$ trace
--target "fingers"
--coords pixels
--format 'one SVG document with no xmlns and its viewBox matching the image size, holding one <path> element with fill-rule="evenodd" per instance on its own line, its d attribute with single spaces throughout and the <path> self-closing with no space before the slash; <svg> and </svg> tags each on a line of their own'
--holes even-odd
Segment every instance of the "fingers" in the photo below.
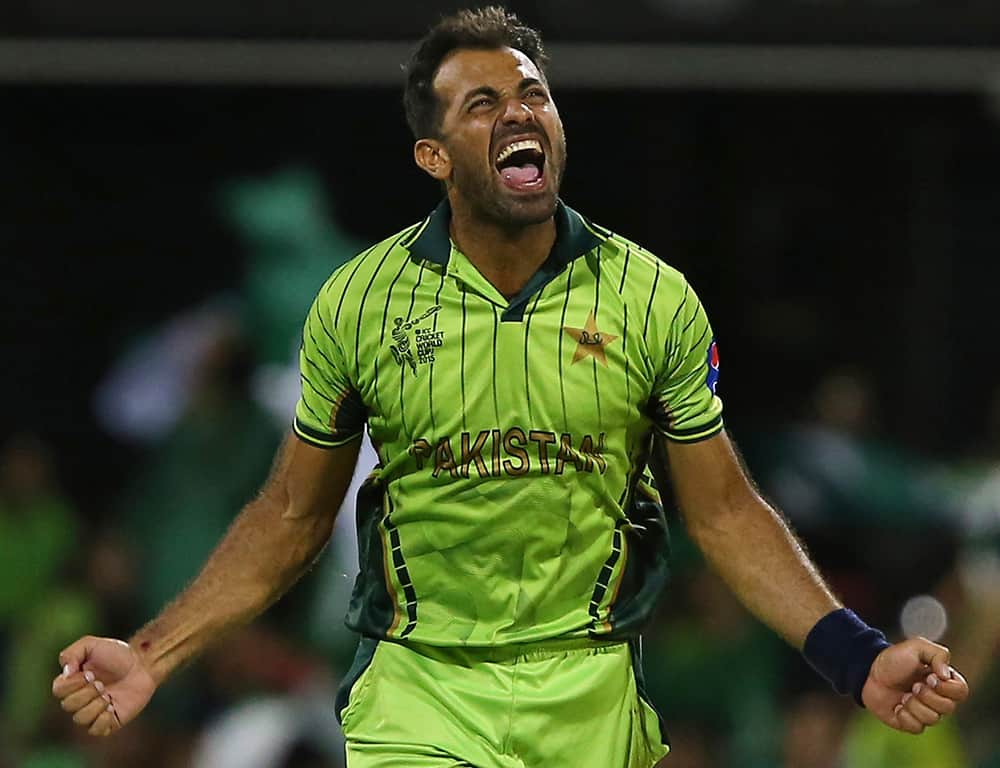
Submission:
<svg viewBox="0 0 1000 768">
<path fill-rule="evenodd" d="M 961 702 L 968 698 L 969 692 L 969 687 L 967 682 L 964 677 L 955 669 L 951 666 L 951 679 L 939 681 L 934 689 L 936 693 L 954 702 Z"/>
<path fill-rule="evenodd" d="M 950 680 L 952 671 L 950 664 L 950 650 L 946 647 L 932 642 L 923 638 L 916 638 L 918 657 L 921 663 L 928 665 L 940 680 Z"/>
<path fill-rule="evenodd" d="M 88 729 L 88 733 L 93 736 L 107 736 L 111 734 L 120 727 L 117 716 L 114 712 L 113 705 L 108 704 L 93 722 Z"/>
<path fill-rule="evenodd" d="M 60 652 L 59 657 L 59 662 L 63 669 L 63 676 L 67 678 L 76 673 L 82 671 L 82 666 L 89 654 L 91 648 L 98 638 L 91 636 L 86 636 L 81 638 Z"/>
<path fill-rule="evenodd" d="M 61 699 L 60 704 L 63 710 L 72 714 L 91 702 L 101 695 L 92 686 L 87 685 L 79 690 Z"/>
<path fill-rule="evenodd" d="M 923 638 L 911 638 L 886 649 L 877 657 L 865 685 L 867 691 L 871 685 L 867 703 L 882 721 L 897 729 L 914 734 L 921 733 L 926 727 L 934 725 L 943 717 L 952 714 L 969 695 L 968 685 L 963 676 L 951 666 L 949 649 Z"/>
<path fill-rule="evenodd" d="M 53 680 L 52 687 L 52 692 L 55 697 L 62 699 L 71 694 L 89 685 L 88 681 L 83 674 L 75 674 L 67 678 L 61 674 Z"/>
<path fill-rule="evenodd" d="M 908 693 L 903 699 L 907 699 L 903 705 L 903 709 L 913 716 L 922 726 L 930 726 L 936 724 L 941 718 L 941 714 L 923 702 L 919 697 Z"/>
<path fill-rule="evenodd" d="M 71 714 L 73 720 L 76 724 L 87 728 L 92 735 L 109 735 L 120 725 L 114 711 L 111 698 L 102 682 L 96 679 L 93 672 L 86 671 L 82 673 L 76 673 L 68 677 L 60 675 L 53 681 L 52 691 L 60 701 L 60 705 L 64 711 Z"/>
<path fill-rule="evenodd" d="M 895 716 L 898 729 L 916 735 L 922 733 L 925 727 L 902 705 L 897 705 Z"/>
<path fill-rule="evenodd" d="M 916 683 L 913 688 L 913 695 L 918 698 L 921 703 L 941 716 L 953 713 L 956 707 L 956 701 L 941 695 L 928 683 Z"/>
<path fill-rule="evenodd" d="M 71 713 L 75 713 L 82 708 L 89 704 L 97 698 L 103 700 L 106 704 L 110 704 L 110 697 L 105 693 L 102 685 L 95 683 L 95 685 L 89 685 L 67 696 L 61 700 L 60 704 L 64 711 Z"/>
<path fill-rule="evenodd" d="M 936 673 L 929 674 L 924 682 L 915 683 L 910 693 L 904 694 L 901 701 L 894 710 L 895 724 L 899 729 L 914 734 L 919 734 L 927 727 L 937 724 L 943 716 L 953 713 L 958 703 L 968 696 L 968 687 L 964 678 L 954 668 L 949 668 L 952 677 L 947 680 L 940 680 Z"/>
<path fill-rule="evenodd" d="M 95 692 L 94 696 L 90 701 L 79 708 L 73 714 L 73 721 L 78 725 L 89 728 L 102 713 L 106 712 L 110 704 L 99 694 Z"/>
</svg>

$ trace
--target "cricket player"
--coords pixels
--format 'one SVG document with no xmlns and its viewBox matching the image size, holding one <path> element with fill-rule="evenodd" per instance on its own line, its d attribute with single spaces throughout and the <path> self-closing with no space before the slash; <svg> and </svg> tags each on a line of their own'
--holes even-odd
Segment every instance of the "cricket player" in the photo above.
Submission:
<svg viewBox="0 0 1000 768">
<path fill-rule="evenodd" d="M 643 691 L 639 635 L 665 584 L 668 545 L 665 515 L 650 473 L 671 486 L 692 541 L 750 611 L 801 651 L 819 673 L 890 727 L 915 734 L 953 712 L 969 691 L 944 647 L 918 637 L 894 645 L 837 601 L 783 520 L 758 494 L 724 428 L 718 385 L 719 353 L 705 309 L 683 275 L 638 245 L 596 224 L 559 199 L 567 148 L 562 123 L 546 78 L 541 36 L 503 9 L 492 7 L 446 17 L 426 35 L 409 64 L 404 101 L 418 167 L 442 185 L 445 199 L 426 218 L 379 243 L 336 270 L 319 292 L 305 322 L 301 355 L 302 392 L 292 429 L 259 496 L 244 508 L 192 584 L 128 642 L 88 636 L 66 648 L 52 690 L 76 722 L 94 735 L 110 735 L 133 720 L 173 672 L 233 628 L 253 619 L 291 587 L 323 550 L 354 468 L 360 439 L 367 428 L 380 462 L 357 496 L 360 566 L 346 622 L 361 635 L 359 650 L 335 703 L 352 768 L 650 768 L 669 751 L 665 726 Z M 611 112 L 606 123 L 607 162 L 621 153 Z"/>
</svg>

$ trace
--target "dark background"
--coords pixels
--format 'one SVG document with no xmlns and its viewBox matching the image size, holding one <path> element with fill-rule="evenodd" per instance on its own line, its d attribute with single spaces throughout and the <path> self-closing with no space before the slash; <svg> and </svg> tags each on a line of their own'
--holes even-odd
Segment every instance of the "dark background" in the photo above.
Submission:
<svg viewBox="0 0 1000 768">
<path fill-rule="evenodd" d="M 818 374 L 849 363 L 870 370 L 878 389 L 885 433 L 928 455 L 956 458 L 981 439 L 981 414 L 1000 373 L 993 347 L 1000 239 L 1000 132 L 985 97 L 975 95 L 643 92 L 556 89 L 567 132 L 570 158 L 563 193 L 568 202 L 597 221 L 638 241 L 688 274 L 709 308 L 721 345 L 727 418 L 737 434 L 797 417 Z M 341 226 L 364 241 L 376 241 L 422 217 L 437 201 L 437 190 L 414 166 L 397 90 L 133 86 L 23 86 L 1 88 L 0 152 L 3 158 L 0 309 L 5 364 L 0 389 L 4 432 L 21 426 L 40 431 L 66 452 L 65 476 L 73 489 L 95 503 L 116 486 L 114 444 L 95 430 L 90 404 L 93 386 L 131 336 L 241 278 L 241 250 L 218 215 L 215 194 L 223 180 L 305 162 L 322 170 Z"/>
<path fill-rule="evenodd" d="M 951 45 L 993 45 L 1000 41 L 1000 20 L 992 0 L 627 0 L 610 6 L 602 0 L 537 0 L 511 4 L 528 23 L 542 27 L 549 41 L 582 40 L 784 43 L 867 43 Z M 137 4 L 123 0 L 93 0 L 85 4 L 70 0 L 7 0 L 0 12 L 0 30 L 7 36 L 117 36 L 352 39 L 417 39 L 428 24 L 440 14 L 468 5 L 460 2 L 380 3 L 351 4 L 326 0 L 295 0 L 278 4 L 261 0 L 216 0 L 209 4 L 195 0 L 177 0 Z"/>
</svg>

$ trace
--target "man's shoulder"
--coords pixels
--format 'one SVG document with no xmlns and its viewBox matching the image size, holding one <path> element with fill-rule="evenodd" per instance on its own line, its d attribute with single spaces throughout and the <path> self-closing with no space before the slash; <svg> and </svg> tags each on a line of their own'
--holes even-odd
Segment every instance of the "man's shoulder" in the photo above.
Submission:
<svg viewBox="0 0 1000 768">
<path fill-rule="evenodd" d="M 328 286 L 336 283 L 343 290 L 348 290 L 361 280 L 366 284 L 374 276 L 379 273 L 386 262 L 395 257 L 402 257 L 407 254 L 406 247 L 423 224 L 423 220 L 405 228 L 374 244 L 350 258 L 335 269 L 326 282 Z"/>
<path fill-rule="evenodd" d="M 366 262 L 377 262 L 385 258 L 395 255 L 402 255 L 407 253 L 407 246 L 414 241 L 426 223 L 426 218 L 418 222 L 414 223 L 374 244 L 358 254 L 340 267 L 338 271 L 342 271 L 346 268 L 351 267 L 361 270 Z"/>
<path fill-rule="evenodd" d="M 349 317 L 352 311 L 360 307 L 365 297 L 384 293 L 383 280 L 387 285 L 400 272 L 401 262 L 409 256 L 406 246 L 423 223 L 422 220 L 374 244 L 339 265 L 323 283 L 316 295 L 314 304 L 316 311 L 332 314 L 339 319 L 343 315 Z"/>
<path fill-rule="evenodd" d="M 639 286 L 645 286 L 647 291 L 655 283 L 658 289 L 678 289 L 683 291 L 686 281 L 684 275 L 675 267 L 642 245 L 621 234 L 589 220 L 585 219 L 586 225 L 600 239 L 600 248 L 603 256 L 608 257 L 621 265 L 621 269 L 626 279 L 622 281 L 623 286 L 627 283 Z"/>
</svg>

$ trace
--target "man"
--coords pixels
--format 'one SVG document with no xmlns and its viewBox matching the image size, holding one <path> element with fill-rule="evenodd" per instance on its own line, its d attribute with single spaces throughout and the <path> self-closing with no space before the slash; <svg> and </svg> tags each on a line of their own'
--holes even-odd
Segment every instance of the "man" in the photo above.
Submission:
<svg viewBox="0 0 1000 768">
<path fill-rule="evenodd" d="M 229 629 L 253 618 L 290 587 L 322 550 L 354 466 L 359 438 L 366 424 L 381 461 L 358 498 L 360 571 L 347 622 L 363 635 L 356 660 L 337 700 L 351 768 L 418 766 L 652 766 L 669 749 L 658 716 L 643 698 L 637 636 L 664 583 L 666 534 L 663 512 L 644 472 L 647 463 L 672 486 L 692 538 L 749 610 L 804 652 L 841 693 L 851 693 L 882 722 L 915 734 L 953 710 L 969 691 L 943 647 L 918 638 L 894 645 L 839 605 L 782 521 L 750 484 L 722 425 L 717 352 L 705 311 L 683 277 L 638 246 L 587 221 L 557 198 L 566 158 L 562 124 L 547 85 L 540 36 L 502 9 L 490 8 L 446 18 L 427 35 L 410 64 L 405 98 L 417 165 L 444 186 L 447 199 L 428 217 L 340 267 L 320 291 L 305 324 L 301 362 L 303 387 L 294 426 L 259 497 L 244 509 L 192 585 L 129 642 L 85 637 L 64 650 L 54 692 L 77 722 L 99 736 L 112 733 L 135 717 L 165 678 Z"/>
</svg>

